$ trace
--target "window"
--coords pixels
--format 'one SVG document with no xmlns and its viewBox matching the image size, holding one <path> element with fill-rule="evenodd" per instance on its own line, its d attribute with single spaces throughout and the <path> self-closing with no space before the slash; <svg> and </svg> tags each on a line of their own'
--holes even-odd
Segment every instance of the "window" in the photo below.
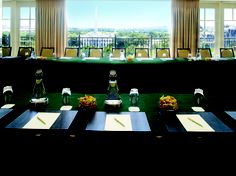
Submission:
<svg viewBox="0 0 236 176">
<path fill-rule="evenodd" d="M 23 47 L 25 46 L 30 47 L 35 47 L 35 7 L 21 7 L 20 10 L 20 46 Z"/>
<path fill-rule="evenodd" d="M 213 8 L 200 8 L 200 48 L 209 48 L 214 49 L 215 45 L 215 9 Z"/>
<path fill-rule="evenodd" d="M 10 40 L 11 24 L 11 8 L 9 7 L 3 7 L 2 10 L 2 46 L 8 46 L 12 45 L 10 44 Z"/>
<path fill-rule="evenodd" d="M 236 47 L 236 8 L 225 8 L 224 11 L 224 47 Z"/>
<path fill-rule="evenodd" d="M 134 47 L 147 47 L 152 49 L 153 55 L 155 52 L 155 48 L 169 47 L 170 37 L 171 11 L 171 0 L 159 1 L 148 0 L 146 1 L 135 0 L 129 1 L 122 1 L 116 0 L 112 1 L 102 0 L 93 0 L 89 1 L 85 0 L 78 1 L 66 0 L 67 22 L 67 47 L 78 47 L 82 48 L 97 47 L 103 47 L 105 51 L 111 52 L 112 47 L 126 48 L 127 54 L 134 54 Z"/>
</svg>

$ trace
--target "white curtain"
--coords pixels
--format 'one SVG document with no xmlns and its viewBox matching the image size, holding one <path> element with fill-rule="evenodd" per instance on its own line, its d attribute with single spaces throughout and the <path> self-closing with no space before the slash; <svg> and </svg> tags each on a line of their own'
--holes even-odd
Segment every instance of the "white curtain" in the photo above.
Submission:
<svg viewBox="0 0 236 176">
<path fill-rule="evenodd" d="M 171 38 L 171 42 L 172 56 L 175 57 L 177 56 L 177 48 L 190 48 L 193 55 L 197 54 L 196 53 L 196 50 L 199 45 L 199 26 L 200 28 L 199 19 L 200 13 L 199 4 L 199 0 L 172 0 L 172 25 Z"/>
<path fill-rule="evenodd" d="M 39 55 L 42 47 L 54 47 L 55 49 L 55 54 L 60 57 L 64 55 L 64 50 L 66 42 L 66 34 L 65 13 L 65 0 L 36 0 L 36 54 Z"/>
</svg>

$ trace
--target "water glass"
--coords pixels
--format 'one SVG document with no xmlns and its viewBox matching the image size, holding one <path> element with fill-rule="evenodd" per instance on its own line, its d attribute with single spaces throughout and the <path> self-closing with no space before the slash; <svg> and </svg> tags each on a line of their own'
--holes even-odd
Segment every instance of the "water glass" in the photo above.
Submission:
<svg viewBox="0 0 236 176">
<path fill-rule="evenodd" d="M 130 91 L 129 97 L 130 105 L 131 106 L 138 106 L 139 99 L 139 95 L 138 90 L 137 88 L 132 88 Z"/>
</svg>

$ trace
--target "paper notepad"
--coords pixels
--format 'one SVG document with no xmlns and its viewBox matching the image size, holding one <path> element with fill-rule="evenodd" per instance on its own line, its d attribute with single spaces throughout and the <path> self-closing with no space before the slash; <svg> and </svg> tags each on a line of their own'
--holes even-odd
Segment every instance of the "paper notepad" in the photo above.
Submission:
<svg viewBox="0 0 236 176">
<path fill-rule="evenodd" d="M 112 114 L 108 114 L 107 113 L 105 122 L 105 126 L 104 130 L 111 131 L 132 131 L 132 127 L 130 115 L 126 114 L 128 115 Z"/>
<path fill-rule="evenodd" d="M 179 120 L 182 124 L 186 130 L 186 131 L 195 132 L 214 132 L 215 130 L 209 126 L 209 124 L 198 114 L 178 114 L 176 115 Z"/>
<path fill-rule="evenodd" d="M 25 124 L 26 125 L 22 127 L 24 128 L 37 129 L 49 129 L 56 120 L 59 117 L 60 113 L 48 112 L 38 112 L 29 122 Z"/>
</svg>

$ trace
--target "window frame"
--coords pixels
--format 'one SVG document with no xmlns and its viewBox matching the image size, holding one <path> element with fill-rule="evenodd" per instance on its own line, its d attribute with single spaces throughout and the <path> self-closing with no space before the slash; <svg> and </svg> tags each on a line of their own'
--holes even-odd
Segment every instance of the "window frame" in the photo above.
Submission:
<svg viewBox="0 0 236 176">
<path fill-rule="evenodd" d="M 235 14 L 236 12 L 236 3 L 224 3 L 222 6 L 222 26 L 221 24 L 222 28 L 222 34 L 223 42 L 221 44 L 222 47 L 226 47 L 224 45 L 224 21 L 225 23 L 224 16 L 224 10 L 229 8 L 230 9 L 235 9 Z M 236 19 L 232 20 L 236 22 Z"/>
<path fill-rule="evenodd" d="M 11 9 L 11 25 L 10 34 L 11 38 L 12 54 L 14 56 L 16 56 L 18 52 L 18 49 L 20 45 L 20 7 L 36 7 L 36 2 L 33 0 L 26 1 L 22 0 L 24 1 L 3 1 L 2 3 L 2 7 L 10 7 Z"/>
<path fill-rule="evenodd" d="M 224 47 L 224 9 L 227 8 L 236 8 L 236 3 L 234 2 L 226 2 L 222 1 L 218 2 L 214 1 L 212 2 L 205 0 L 204 1 L 200 1 L 200 8 L 214 8 L 215 10 L 215 28 L 216 26 L 215 33 L 215 43 L 214 54 L 218 56 L 220 55 L 220 48 Z"/>
<path fill-rule="evenodd" d="M 34 20 L 35 22 L 36 23 L 36 19 L 34 17 L 34 19 L 32 18 L 31 9 L 36 7 L 32 6 L 26 6 L 28 7 L 24 6 L 22 6 L 20 7 L 19 8 L 19 13 L 21 13 L 21 9 L 22 8 L 29 8 L 29 18 L 21 18 L 21 14 L 19 16 L 19 45 L 21 47 L 25 47 L 20 44 L 22 43 L 21 42 L 20 33 L 22 30 L 20 29 L 21 27 L 21 21 L 27 20 L 29 23 L 29 27 L 24 31 L 29 31 L 27 32 L 32 33 L 32 31 L 33 31 L 31 27 L 32 27 L 31 25 L 31 21 Z M 35 45 L 31 45 L 29 46 L 25 46 L 27 47 L 31 47 L 35 48 Z M 34 33 L 36 32 L 36 28 L 34 29 Z M 36 10 L 35 8 L 35 12 L 36 14 Z M 36 25 L 35 23 L 35 27 Z"/>
</svg>

